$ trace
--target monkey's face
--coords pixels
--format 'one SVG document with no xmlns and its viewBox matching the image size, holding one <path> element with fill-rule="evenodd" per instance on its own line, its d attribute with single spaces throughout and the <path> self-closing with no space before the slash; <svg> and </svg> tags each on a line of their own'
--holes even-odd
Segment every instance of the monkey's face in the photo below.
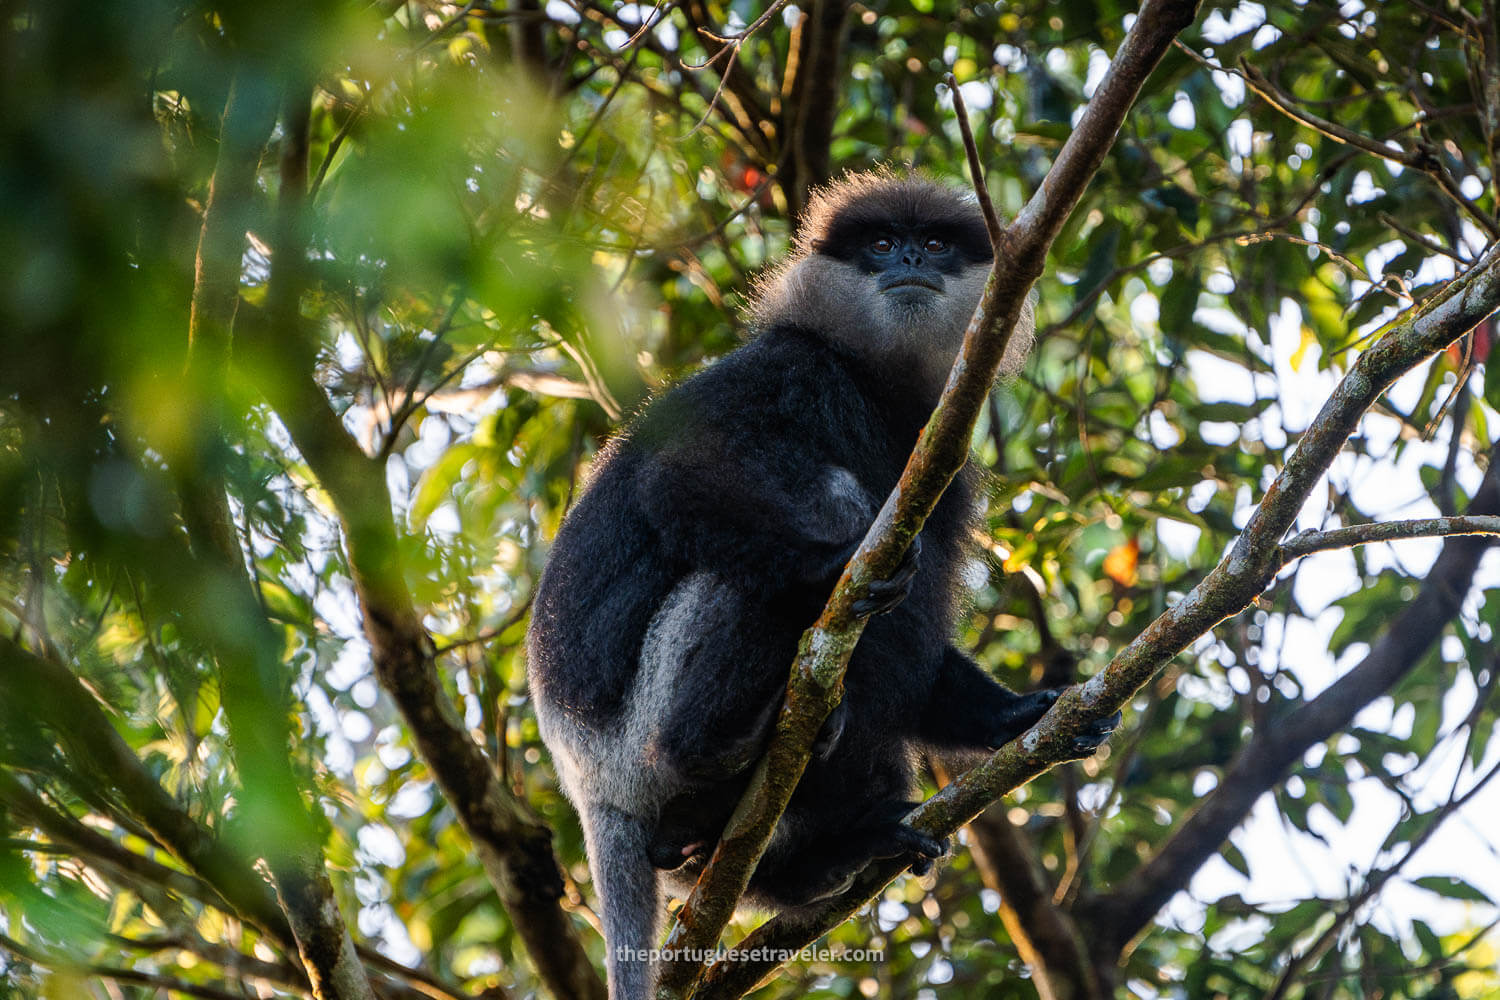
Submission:
<svg viewBox="0 0 1500 1000">
<path fill-rule="evenodd" d="M 978 304 L 989 268 L 988 242 L 976 248 L 950 227 L 933 224 L 906 224 L 892 219 L 855 236 L 837 233 L 797 266 L 800 298 L 825 334 L 884 366 L 911 368 L 929 387 L 940 387 L 956 355 L 969 319 Z"/>
<path fill-rule="evenodd" d="M 893 221 L 853 251 L 846 251 L 846 259 L 873 281 L 875 300 L 883 305 L 886 321 L 893 329 L 924 333 L 957 350 L 952 334 L 959 333 L 978 300 L 975 277 L 981 280 L 988 270 L 988 245 L 981 248 L 966 246 L 965 233 L 947 231 L 949 227 L 929 225 L 905 225 Z"/>
<path fill-rule="evenodd" d="M 758 284 L 750 306 L 753 318 L 762 326 L 786 324 L 813 330 L 889 370 L 910 372 L 935 394 L 943 384 L 983 290 L 993 255 L 984 221 L 974 200 L 920 177 L 903 178 L 889 171 L 853 175 L 819 194 L 808 207 L 793 258 Z M 1004 371 L 1017 371 L 1030 344 L 1031 318 L 1027 307 L 1007 350 Z"/>
</svg>

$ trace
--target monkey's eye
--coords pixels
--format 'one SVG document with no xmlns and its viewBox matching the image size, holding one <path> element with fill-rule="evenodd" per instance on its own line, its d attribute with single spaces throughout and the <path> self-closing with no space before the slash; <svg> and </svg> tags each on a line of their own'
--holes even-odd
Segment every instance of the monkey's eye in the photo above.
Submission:
<svg viewBox="0 0 1500 1000">
<path fill-rule="evenodd" d="M 894 239 L 882 236 L 877 238 L 871 242 L 870 247 L 876 254 L 887 254 L 893 252 L 896 247 L 896 243 Z"/>
<path fill-rule="evenodd" d="M 947 241 L 937 238 L 928 238 L 923 245 L 925 250 L 931 253 L 940 253 L 944 252 L 948 249 L 948 245 Z"/>
</svg>

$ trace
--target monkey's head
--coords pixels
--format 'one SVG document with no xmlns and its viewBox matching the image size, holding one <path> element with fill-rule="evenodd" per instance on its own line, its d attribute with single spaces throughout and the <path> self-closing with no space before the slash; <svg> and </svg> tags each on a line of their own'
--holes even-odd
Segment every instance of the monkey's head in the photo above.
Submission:
<svg viewBox="0 0 1500 1000">
<path fill-rule="evenodd" d="M 813 330 L 888 371 L 894 365 L 910 371 L 934 394 L 941 388 L 960 346 L 966 326 L 979 301 L 993 257 L 982 213 L 972 195 L 955 191 L 926 176 L 883 170 L 853 174 L 814 193 L 788 259 L 757 282 L 750 305 L 751 318 L 761 329 L 784 323 Z M 1032 309 L 1028 301 L 1009 344 L 1002 371 L 1019 371 L 1032 340 Z"/>
</svg>

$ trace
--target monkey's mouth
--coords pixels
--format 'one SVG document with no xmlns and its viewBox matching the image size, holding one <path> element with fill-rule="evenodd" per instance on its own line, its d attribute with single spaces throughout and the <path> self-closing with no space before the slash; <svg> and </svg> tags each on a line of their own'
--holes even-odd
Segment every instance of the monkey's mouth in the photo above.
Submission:
<svg viewBox="0 0 1500 1000">
<path fill-rule="evenodd" d="M 924 279 L 908 277 L 900 279 L 885 285 L 880 290 L 887 293 L 920 290 L 941 293 L 944 289 L 939 285 Z"/>
</svg>

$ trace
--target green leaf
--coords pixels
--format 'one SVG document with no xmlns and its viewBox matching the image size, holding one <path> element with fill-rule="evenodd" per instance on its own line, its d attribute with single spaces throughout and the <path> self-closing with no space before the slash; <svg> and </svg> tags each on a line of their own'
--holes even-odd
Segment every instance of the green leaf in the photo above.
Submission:
<svg viewBox="0 0 1500 1000">
<path fill-rule="evenodd" d="M 1424 876 L 1412 880 L 1412 884 L 1446 898 L 1482 903 L 1492 903 L 1491 897 L 1477 888 L 1467 881 L 1457 876 Z"/>
</svg>

